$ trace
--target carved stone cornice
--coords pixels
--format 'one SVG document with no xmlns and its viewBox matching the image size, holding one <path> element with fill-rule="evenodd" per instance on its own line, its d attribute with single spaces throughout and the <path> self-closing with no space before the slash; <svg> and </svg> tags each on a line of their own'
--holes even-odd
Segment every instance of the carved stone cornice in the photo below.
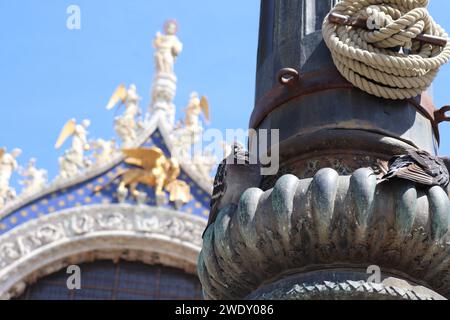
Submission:
<svg viewBox="0 0 450 320">
<path fill-rule="evenodd" d="M 285 175 L 278 180 L 274 188 L 265 192 L 258 189 L 249 189 L 243 195 L 238 206 L 230 205 L 221 211 L 215 223 L 205 232 L 203 249 L 199 258 L 198 271 L 207 299 L 243 299 L 262 285 L 291 272 L 297 274 L 334 268 L 364 269 L 371 265 L 379 266 L 383 272 L 388 270 L 392 274 L 401 274 L 401 278 L 431 289 L 446 297 L 450 297 L 450 245 L 448 234 L 450 203 L 448 195 L 440 186 L 422 190 L 407 181 L 395 181 L 379 184 L 371 169 L 359 169 L 351 176 L 341 176 L 333 169 L 322 169 L 311 179 L 300 180 L 292 175 Z"/>
<path fill-rule="evenodd" d="M 0 237 L 0 298 L 8 299 L 20 294 L 28 283 L 55 271 L 69 263 L 79 263 L 87 259 L 104 258 L 126 258 L 151 263 L 159 263 L 183 269 L 189 272 L 194 272 L 198 254 L 201 248 L 201 236 L 206 224 L 203 219 L 167 209 L 144 206 L 120 205 L 106 205 L 75 208 L 30 221 L 5 234 Z M 95 254 L 85 258 L 90 252 Z"/>
</svg>

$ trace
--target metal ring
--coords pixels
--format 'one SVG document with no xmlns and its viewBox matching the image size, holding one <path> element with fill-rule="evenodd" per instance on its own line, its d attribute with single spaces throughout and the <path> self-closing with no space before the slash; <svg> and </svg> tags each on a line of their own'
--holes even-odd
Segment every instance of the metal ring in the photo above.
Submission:
<svg viewBox="0 0 450 320">
<path fill-rule="evenodd" d="M 278 80 L 281 85 L 288 85 L 299 81 L 300 76 L 298 71 L 292 68 L 283 68 L 278 72 L 277 76 Z"/>
<path fill-rule="evenodd" d="M 445 114 L 450 111 L 450 105 L 445 105 L 447 106 L 444 106 L 440 109 L 435 112 L 435 120 L 438 124 L 439 123 L 447 121 L 450 121 L 450 115 Z"/>
</svg>

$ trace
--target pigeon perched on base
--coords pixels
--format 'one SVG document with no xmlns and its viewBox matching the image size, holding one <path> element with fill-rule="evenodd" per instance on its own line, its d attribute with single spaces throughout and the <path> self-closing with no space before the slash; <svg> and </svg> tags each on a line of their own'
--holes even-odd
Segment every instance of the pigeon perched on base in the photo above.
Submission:
<svg viewBox="0 0 450 320">
<path fill-rule="evenodd" d="M 389 169 L 386 175 L 382 179 L 382 181 L 389 180 L 396 178 L 408 180 L 424 186 L 440 186 L 445 189 L 449 185 L 450 179 L 449 173 L 450 163 L 450 158 L 446 157 L 441 158 L 430 154 L 427 152 L 422 150 L 408 149 L 406 155 L 395 156 L 390 160 L 388 165 Z"/>
<path fill-rule="evenodd" d="M 205 232 L 210 225 L 214 223 L 221 209 L 228 204 L 238 204 L 241 196 L 248 189 L 254 187 L 259 187 L 261 179 L 260 166 L 257 164 L 251 164 L 248 151 L 244 150 L 243 146 L 238 143 L 234 143 L 231 153 L 228 157 L 224 159 L 218 167 L 214 182 L 212 198 L 211 197 L 209 220 Z"/>
</svg>

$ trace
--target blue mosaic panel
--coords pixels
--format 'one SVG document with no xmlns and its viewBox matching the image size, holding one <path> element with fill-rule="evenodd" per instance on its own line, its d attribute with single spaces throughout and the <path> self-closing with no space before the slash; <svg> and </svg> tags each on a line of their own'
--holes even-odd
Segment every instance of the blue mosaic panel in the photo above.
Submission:
<svg viewBox="0 0 450 320">
<path fill-rule="evenodd" d="M 95 187 L 104 186 L 114 180 L 118 173 L 125 169 L 131 167 L 122 162 L 108 171 L 103 173 L 98 176 L 68 188 L 59 190 L 50 194 L 48 194 L 26 205 L 4 218 L 0 220 L 0 235 L 5 233 L 23 223 L 36 218 L 59 211 L 75 207 L 85 206 L 99 204 L 117 204 L 116 190 L 118 181 L 114 181 L 99 193 L 94 193 Z M 207 219 L 209 213 L 210 195 L 196 184 L 186 173 L 182 171 L 179 179 L 184 181 L 191 187 L 192 200 L 179 209 L 180 211 Z M 142 146 L 151 147 L 155 146 L 163 150 L 166 156 L 171 156 L 159 130 L 156 130 Z M 148 195 L 146 204 L 150 206 L 156 206 L 155 190 L 151 187 L 139 185 L 137 189 L 144 192 Z M 130 195 L 126 202 L 130 204 L 136 204 L 135 200 Z M 175 210 L 174 203 L 167 203 L 164 207 Z"/>
</svg>

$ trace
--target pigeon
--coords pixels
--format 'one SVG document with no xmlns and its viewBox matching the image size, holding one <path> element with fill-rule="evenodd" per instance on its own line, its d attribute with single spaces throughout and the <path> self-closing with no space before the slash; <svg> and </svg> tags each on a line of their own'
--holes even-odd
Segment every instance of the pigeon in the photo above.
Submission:
<svg viewBox="0 0 450 320">
<path fill-rule="evenodd" d="M 254 187 L 259 187 L 261 179 L 260 166 L 257 164 L 251 164 L 248 151 L 244 150 L 243 146 L 235 142 L 232 148 L 231 154 L 222 161 L 218 167 L 213 186 L 213 192 L 210 204 L 210 209 L 209 220 L 205 232 L 215 221 L 221 209 L 229 204 L 238 204 L 241 196 L 248 189 Z"/>
<path fill-rule="evenodd" d="M 445 189 L 446 189 L 450 181 L 449 173 L 450 163 L 450 158 L 446 157 L 441 158 L 430 154 L 428 152 L 421 150 L 409 149 L 406 154 L 393 157 L 388 164 L 389 169 L 386 175 L 382 179 L 382 181 L 398 178 L 408 180 L 424 186 L 440 186 Z"/>
</svg>

